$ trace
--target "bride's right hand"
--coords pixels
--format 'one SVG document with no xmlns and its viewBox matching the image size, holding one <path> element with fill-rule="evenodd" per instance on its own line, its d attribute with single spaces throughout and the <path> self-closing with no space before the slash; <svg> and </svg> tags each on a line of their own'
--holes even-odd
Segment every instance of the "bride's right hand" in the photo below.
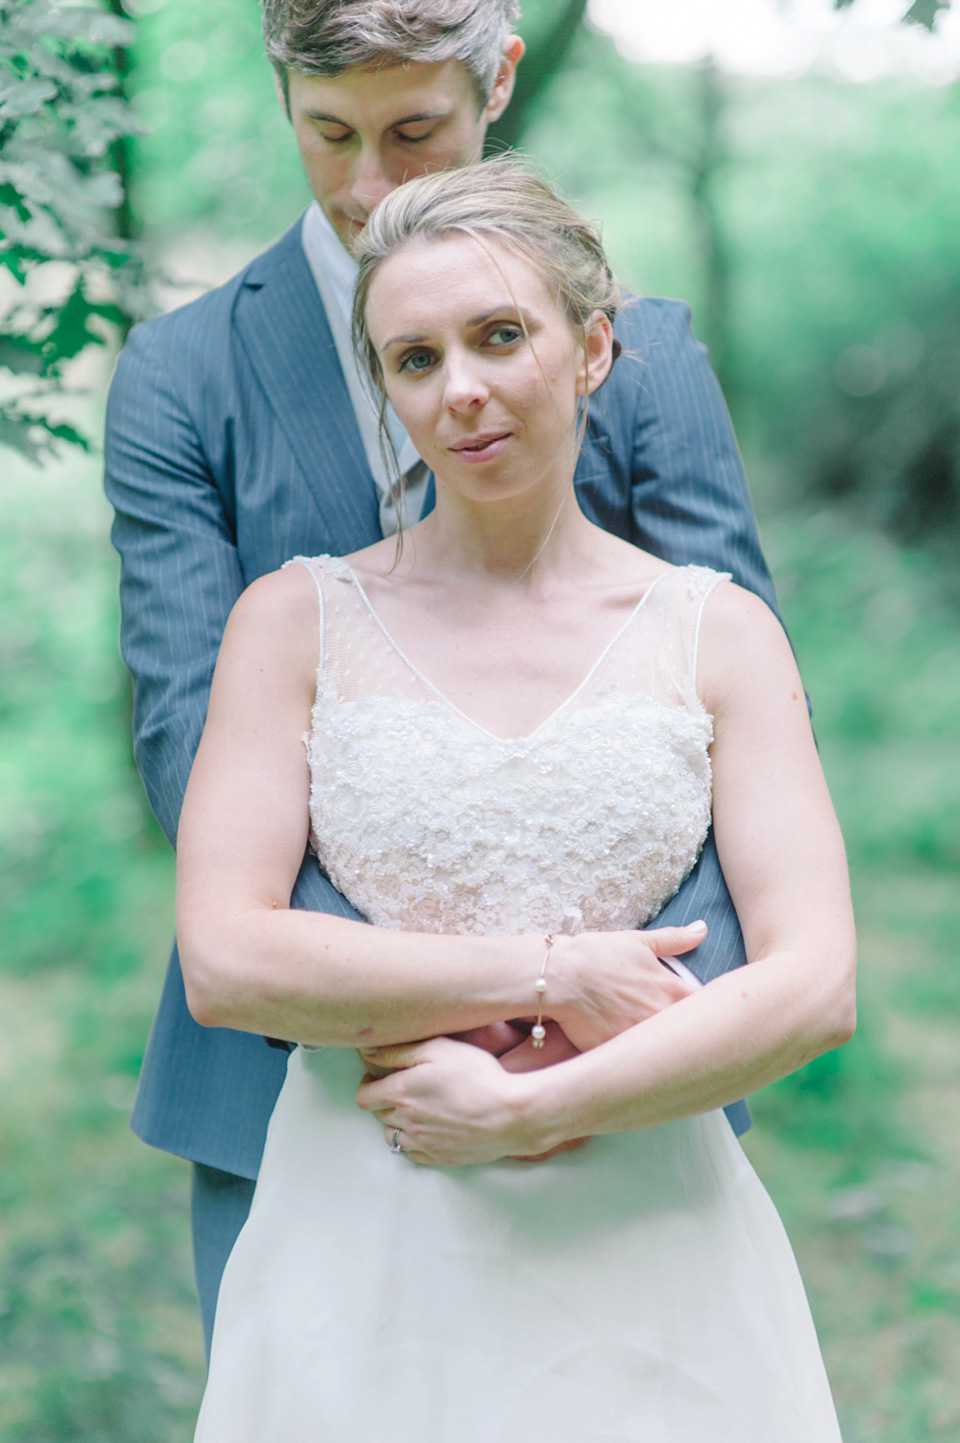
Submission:
<svg viewBox="0 0 960 1443">
<path fill-rule="evenodd" d="M 674 973 L 658 959 L 685 955 L 706 938 L 706 924 L 696 923 L 681 927 L 611 932 L 588 932 L 555 938 L 548 970 L 545 1012 L 559 1024 L 577 1050 L 585 1052 L 696 991 L 696 984 Z"/>
</svg>

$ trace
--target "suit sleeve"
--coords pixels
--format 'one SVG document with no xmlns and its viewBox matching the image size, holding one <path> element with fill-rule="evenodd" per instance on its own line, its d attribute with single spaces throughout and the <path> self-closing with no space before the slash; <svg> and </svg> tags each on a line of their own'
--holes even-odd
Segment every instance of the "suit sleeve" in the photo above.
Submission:
<svg viewBox="0 0 960 1443">
<path fill-rule="evenodd" d="M 204 721 L 213 671 L 226 619 L 243 586 L 230 509 L 208 461 L 187 401 L 192 383 L 189 348 L 172 346 L 163 326 L 153 323 L 135 329 L 118 361 L 108 398 L 105 440 L 105 491 L 116 512 L 111 535 L 120 556 L 121 650 L 132 677 L 134 700 L 134 752 L 153 809 L 168 838 L 174 843 L 184 791 Z"/>
<path fill-rule="evenodd" d="M 655 299 L 628 301 L 617 330 L 625 351 L 614 368 L 610 416 L 629 417 L 628 437 L 612 436 L 605 443 L 614 468 L 623 467 L 622 486 L 628 490 L 632 541 L 675 564 L 696 563 L 731 572 L 735 581 L 761 596 L 776 612 L 777 606 L 771 578 L 761 549 L 757 523 L 729 413 L 704 347 L 692 334 L 689 307 L 679 302 Z"/>
<path fill-rule="evenodd" d="M 629 495 L 631 540 L 675 564 L 697 563 L 732 573 L 734 580 L 761 596 L 777 612 L 774 589 L 761 548 L 757 524 L 737 443 L 725 401 L 703 345 L 692 334 L 689 307 L 673 301 L 648 300 L 629 302 L 617 330 L 625 351 L 615 367 L 612 415 L 623 405 L 632 415 L 628 449 L 615 433 L 599 438 L 619 484 Z M 723 877 L 711 831 L 697 866 L 651 926 L 680 925 L 703 917 L 709 928 L 706 940 L 683 960 L 704 983 L 747 962 L 739 923 Z M 742 1103 L 726 1109 L 737 1132 L 749 1125 L 749 1114 Z"/>
<path fill-rule="evenodd" d="M 229 612 L 250 578 L 243 575 L 235 537 L 235 490 L 228 462 L 233 428 L 226 399 L 217 407 L 217 435 L 224 452 L 212 460 L 192 408 L 210 382 L 211 354 L 194 355 L 188 336 L 168 332 L 164 322 L 135 328 L 119 359 L 108 397 L 105 439 L 105 490 L 116 512 L 111 536 L 120 555 L 121 649 L 134 686 L 134 753 L 152 808 L 173 845 L 185 789 L 204 723 L 214 668 Z M 310 858 L 300 870 L 291 905 L 356 918 L 356 913 Z"/>
</svg>

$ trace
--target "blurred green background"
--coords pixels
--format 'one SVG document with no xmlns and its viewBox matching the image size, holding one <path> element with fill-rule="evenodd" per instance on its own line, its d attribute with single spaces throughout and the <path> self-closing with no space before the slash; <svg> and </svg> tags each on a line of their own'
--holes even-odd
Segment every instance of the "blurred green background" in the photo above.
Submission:
<svg viewBox="0 0 960 1443">
<path fill-rule="evenodd" d="M 812 698 L 823 759 L 848 841 L 861 936 L 861 1024 L 854 1042 L 758 1097 L 748 1148 L 786 1220 L 808 1285 L 848 1443 L 953 1443 L 960 1435 L 960 1136 L 960 972 L 956 966 L 960 845 L 960 292 L 960 86 L 894 75 L 855 85 L 820 71 L 778 78 L 628 61 L 570 5 L 528 0 L 523 28 L 534 60 L 562 60 L 547 84 L 521 98 L 522 142 L 603 227 L 622 276 L 636 289 L 690 299 L 731 404 L 786 621 Z M 130 758 L 128 685 L 116 653 L 116 574 L 96 453 L 69 447 L 41 468 L 0 448 L 0 654 L 4 660 L 0 718 L 0 999 L 6 1024 L 0 1054 L 0 1443 L 151 1443 L 189 1437 L 203 1380 L 188 1244 L 186 1166 L 136 1143 L 125 1123 L 172 932 L 172 856 L 148 814 Z M 256 0 L 128 0 L 134 41 L 118 58 L 144 134 L 118 123 L 101 158 L 126 181 L 110 224 L 154 268 L 154 301 L 174 305 L 229 273 L 292 222 L 308 198 L 293 143 L 260 51 Z M 50 402 L 54 419 L 96 435 L 111 353 L 77 345 L 62 378 L 73 393 Z M 52 314 L 70 292 L 64 262 L 31 268 Z M 0 288 L 6 330 L 16 331 L 20 280 Z"/>
</svg>

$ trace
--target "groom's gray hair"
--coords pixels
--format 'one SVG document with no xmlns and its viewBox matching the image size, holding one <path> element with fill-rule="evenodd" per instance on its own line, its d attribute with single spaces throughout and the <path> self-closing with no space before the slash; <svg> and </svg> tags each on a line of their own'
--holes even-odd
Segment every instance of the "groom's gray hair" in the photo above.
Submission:
<svg viewBox="0 0 960 1443">
<path fill-rule="evenodd" d="M 352 68 L 387 68 L 413 62 L 440 63 L 454 58 L 464 64 L 472 79 L 482 105 L 490 96 L 507 39 L 519 14 L 519 0 L 263 0 L 263 30 L 266 52 L 287 93 L 287 71 L 292 69 L 307 75 L 332 77 Z"/>
</svg>

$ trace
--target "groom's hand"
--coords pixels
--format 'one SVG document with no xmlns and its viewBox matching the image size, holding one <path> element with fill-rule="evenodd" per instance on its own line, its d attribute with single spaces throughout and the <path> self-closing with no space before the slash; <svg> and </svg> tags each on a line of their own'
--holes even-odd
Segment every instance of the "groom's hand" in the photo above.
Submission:
<svg viewBox="0 0 960 1443">
<path fill-rule="evenodd" d="M 464 1042 L 479 1048 L 497 1058 L 503 1058 L 523 1042 L 529 1034 L 529 1028 L 506 1021 L 496 1023 L 452 1034 L 453 1040 Z"/>
</svg>

